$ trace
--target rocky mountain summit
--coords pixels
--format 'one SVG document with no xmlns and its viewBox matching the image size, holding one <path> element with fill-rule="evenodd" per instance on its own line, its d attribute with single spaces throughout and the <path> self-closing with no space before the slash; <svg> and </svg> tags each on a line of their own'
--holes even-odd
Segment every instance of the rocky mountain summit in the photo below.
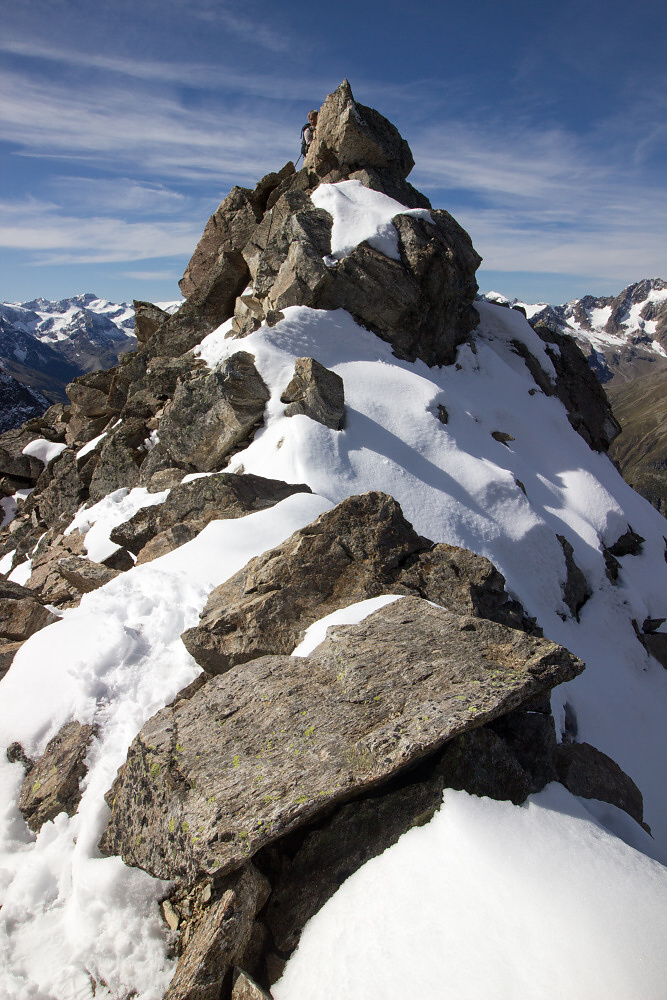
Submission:
<svg viewBox="0 0 667 1000">
<path fill-rule="evenodd" d="M 581 351 L 557 331 L 530 327 L 521 314 L 476 300 L 478 256 L 467 234 L 446 211 L 435 209 L 406 180 L 414 163 L 408 144 L 381 114 L 356 102 L 347 80 L 322 105 L 316 135 L 300 171 L 290 162 L 249 189 L 235 187 L 211 217 L 180 284 L 187 301 L 173 315 L 151 303 L 135 302 L 137 348 L 112 368 L 73 377 L 62 402 L 0 437 L 0 487 L 5 523 L 0 534 L 0 730 L 6 751 L 3 809 L 14 817 L 7 838 L 16 876 L 2 912 L 9 954 L 25 955 L 32 922 L 60 942 L 61 955 L 42 964 L 12 960 L 7 976 L 52 993 L 64 968 L 77 995 L 212 1000 L 287 996 L 289 962 L 306 926 L 361 867 L 435 819 L 448 789 L 519 806 L 558 783 L 640 852 L 664 835 L 658 776 L 635 754 L 631 731 L 638 712 L 650 748 L 663 685 L 666 556 L 661 517 L 623 484 L 605 454 L 619 427 Z M 40 846 L 46 844 L 66 876 L 54 895 L 25 897 Z M 65 915 L 78 907 L 76 941 Z"/>
</svg>

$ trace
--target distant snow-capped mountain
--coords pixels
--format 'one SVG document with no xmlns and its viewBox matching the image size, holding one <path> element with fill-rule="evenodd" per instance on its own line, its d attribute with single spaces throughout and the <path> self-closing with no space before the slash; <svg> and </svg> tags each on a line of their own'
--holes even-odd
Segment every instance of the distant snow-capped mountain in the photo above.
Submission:
<svg viewBox="0 0 667 1000">
<path fill-rule="evenodd" d="M 120 354 L 135 349 L 134 310 L 132 304 L 111 302 L 92 293 L 85 293 L 60 300 L 49 300 L 41 297 L 27 302 L 0 303 L 0 369 L 10 377 L 36 394 L 34 406 L 42 406 L 42 412 L 52 402 L 69 402 L 64 389 L 74 378 L 87 372 L 116 365 Z M 0 409 L 0 423 L 4 429 L 21 424 L 27 417 L 20 408 L 12 417 L 14 393 L 4 392 Z M 161 303 L 165 311 L 174 312 L 181 302 Z"/>
<path fill-rule="evenodd" d="M 488 301 L 522 308 L 532 326 L 541 322 L 575 338 L 601 382 L 627 382 L 639 376 L 655 372 L 667 365 L 667 282 L 659 278 L 641 280 L 626 287 L 616 296 L 597 297 L 590 295 L 556 306 L 543 303 L 528 304 L 517 299 L 511 300 L 496 292 L 487 293 L 482 297 Z"/>
<path fill-rule="evenodd" d="M 78 369 L 76 374 L 116 364 L 118 355 L 135 347 L 133 307 L 125 303 L 117 304 L 99 298 L 91 292 L 52 302 L 42 298 L 22 303 L 4 303 L 0 305 L 0 317 L 14 329 L 6 332 L 17 331 L 50 348 L 62 359 Z"/>
</svg>

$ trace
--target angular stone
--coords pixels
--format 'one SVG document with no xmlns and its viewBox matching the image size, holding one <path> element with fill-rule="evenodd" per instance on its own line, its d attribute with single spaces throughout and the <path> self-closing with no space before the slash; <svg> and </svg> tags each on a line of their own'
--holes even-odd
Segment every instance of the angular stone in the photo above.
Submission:
<svg viewBox="0 0 667 1000">
<path fill-rule="evenodd" d="M 189 297 L 204 282 L 222 251 L 243 250 L 262 217 L 271 192 L 287 178 L 294 174 L 294 165 L 289 161 L 281 170 L 267 175 L 260 180 L 254 191 L 236 186 L 231 191 L 208 221 L 179 286 L 184 296 Z"/>
<path fill-rule="evenodd" d="M 572 794 L 587 798 L 592 798 L 613 804 L 627 813 L 641 825 L 643 820 L 643 798 L 641 792 L 634 782 L 613 759 L 588 743 L 567 743 L 558 746 L 556 761 L 558 779 Z"/>
<path fill-rule="evenodd" d="M 166 409 L 159 428 L 160 442 L 177 462 L 188 463 L 194 469 L 207 472 L 219 468 L 225 459 L 240 442 L 250 439 L 263 418 L 264 406 L 271 395 L 254 365 L 254 357 L 246 352 L 238 352 L 227 359 L 214 371 L 196 372 L 189 380 L 179 382 L 172 401 Z"/>
<path fill-rule="evenodd" d="M 78 377 L 66 387 L 67 394 L 72 402 L 73 414 L 91 418 L 109 416 L 113 412 L 109 407 L 107 401 L 113 375 L 108 371 L 94 371 Z"/>
<path fill-rule="evenodd" d="M 566 580 L 562 583 L 563 600 L 577 621 L 579 620 L 579 612 L 591 595 L 591 591 L 585 575 L 574 559 L 574 551 L 572 546 L 564 536 L 556 535 L 563 549 L 566 565 Z"/>
<path fill-rule="evenodd" d="M 256 912 L 266 900 L 267 890 L 266 882 L 252 865 L 248 864 L 227 879 L 219 898 L 211 904 L 189 939 L 163 1000 L 219 1000 L 225 979 L 231 967 L 239 961 L 250 937 Z"/>
<path fill-rule="evenodd" d="M 620 536 L 614 544 L 607 549 L 614 558 L 621 558 L 627 555 L 638 555 L 642 550 L 645 539 L 629 526 L 627 530 L 624 534 Z"/>
<path fill-rule="evenodd" d="M 182 634 L 184 644 L 199 664 L 210 673 L 222 672 L 231 666 L 267 653 L 290 653 L 298 643 L 303 630 L 315 621 L 338 608 L 384 593 L 392 593 L 401 567 L 432 544 L 419 536 L 405 519 L 397 502 L 386 494 L 370 493 L 347 499 L 293 535 L 279 546 L 250 561 L 242 570 L 212 592 L 202 613 L 200 624 Z"/>
<path fill-rule="evenodd" d="M 16 642 L 21 642 L 51 623 L 58 621 L 56 616 L 31 596 L 20 599 L 0 598 L 0 637 Z"/>
<path fill-rule="evenodd" d="M 344 389 L 343 378 L 326 368 L 313 358 L 296 358 L 294 376 L 280 397 L 282 402 L 290 404 L 285 409 L 285 416 L 302 414 L 334 430 L 342 429 L 344 421 Z"/>
<path fill-rule="evenodd" d="M 50 480 L 42 481 L 29 499 L 33 506 L 35 514 L 40 522 L 47 527 L 65 527 L 88 496 L 88 491 L 82 479 L 74 451 L 68 448 L 50 464 Z"/>
<path fill-rule="evenodd" d="M 398 593 L 413 593 L 432 601 L 458 614 L 478 616 L 538 635 L 543 634 L 533 620 L 527 617 L 519 602 L 510 598 L 505 588 L 505 578 L 487 558 L 476 554 L 467 549 L 438 542 L 428 550 L 420 553 L 418 559 L 401 571 Z"/>
<path fill-rule="evenodd" d="M 135 316 L 135 326 L 134 331 L 139 345 L 146 343 L 156 331 L 169 317 L 168 313 L 152 303 L 145 301 L 134 300 L 133 305 Z"/>
<path fill-rule="evenodd" d="M 86 771 L 84 760 L 89 745 L 94 735 L 94 727 L 74 721 L 64 725 L 55 737 L 49 742 L 43 755 L 34 765 L 24 780 L 19 799 L 19 809 L 30 829 L 37 833 L 42 825 L 63 811 L 72 816 L 76 811 L 81 798 L 79 783 Z"/>
<path fill-rule="evenodd" d="M 231 1000 L 272 1000 L 271 995 L 264 990 L 246 973 L 239 970 L 239 973 L 234 984 L 231 995 Z"/>
<path fill-rule="evenodd" d="M 119 575 L 118 571 L 83 557 L 72 555 L 59 560 L 57 565 L 58 571 L 64 579 L 78 590 L 81 594 L 90 592 L 103 586 Z"/>
<path fill-rule="evenodd" d="M 89 490 L 91 500 L 98 501 L 118 488 L 135 486 L 139 478 L 141 465 L 146 458 L 147 450 L 146 440 L 149 434 L 144 421 L 138 418 L 129 418 L 122 421 L 104 440 L 99 460 L 92 477 Z"/>
<path fill-rule="evenodd" d="M 142 553 L 142 563 L 158 556 L 157 547 L 150 557 L 141 551 L 152 541 L 158 543 L 158 537 L 171 532 L 170 539 L 163 538 L 159 547 L 168 546 L 164 551 L 169 551 L 194 537 L 212 520 L 241 517 L 254 511 L 266 509 L 297 492 L 312 492 L 306 484 L 291 484 L 247 474 L 219 473 L 174 486 L 163 504 L 140 509 L 132 518 L 113 529 L 109 536 L 111 540 L 137 554 Z"/>
<path fill-rule="evenodd" d="M 319 112 L 315 135 L 304 161 L 304 170 L 314 170 L 321 178 L 336 170 L 368 167 L 377 168 L 387 175 L 401 180 L 407 177 L 415 163 L 408 144 L 392 124 L 375 110 L 356 103 L 348 81 L 344 80 L 337 90 L 328 96 Z"/>
<path fill-rule="evenodd" d="M 202 283 L 189 296 L 184 304 L 157 329 L 142 349 L 149 357 L 179 357 L 201 342 L 205 336 L 233 315 L 236 297 L 242 293 L 248 283 L 250 273 L 243 257 L 238 250 L 226 251 L 222 250 L 219 254 Z"/>
<path fill-rule="evenodd" d="M 360 323 L 391 344 L 397 357 L 409 360 L 421 359 L 431 366 L 451 363 L 455 359 L 456 349 L 479 323 L 479 316 L 473 305 L 477 288 L 475 273 L 481 259 L 474 249 L 469 236 L 447 212 L 432 210 L 432 222 L 403 215 L 396 216 L 392 221 L 398 232 L 400 260 L 393 260 L 365 243 L 359 245 L 333 269 L 329 269 L 332 281 L 318 289 L 312 304 L 317 308 L 345 308 Z"/>
<path fill-rule="evenodd" d="M 480 615 L 514 627 L 535 631 L 520 605 L 506 595 L 504 578 L 488 560 L 462 549 L 442 544 L 436 545 L 418 535 L 404 517 L 399 504 L 386 494 L 374 492 L 347 499 L 274 549 L 253 560 L 210 594 L 198 625 L 185 632 L 182 638 L 189 652 L 206 671 L 217 674 L 232 665 L 267 653 L 290 653 L 310 624 L 334 610 L 380 594 L 416 594 L 460 614 Z"/>
<path fill-rule="evenodd" d="M 24 485 L 36 483 L 43 470 L 43 463 L 34 456 L 23 455 L 21 452 L 14 454 L 5 448 L 0 446 L 0 475 L 11 477 L 22 481 Z"/>
<path fill-rule="evenodd" d="M 121 853 L 124 860 L 162 878 L 191 877 L 232 871 L 268 843 L 309 822 L 332 807 L 376 787 L 440 748 L 450 739 L 487 722 L 583 670 L 583 663 L 559 645 L 482 619 L 457 616 L 417 598 L 407 598 L 381 608 L 358 625 L 329 628 L 326 639 L 310 657 L 265 656 L 210 679 L 193 697 L 168 707 L 149 720 L 130 747 L 127 759 L 107 796 L 112 815 L 99 847 L 106 854 Z"/>
</svg>

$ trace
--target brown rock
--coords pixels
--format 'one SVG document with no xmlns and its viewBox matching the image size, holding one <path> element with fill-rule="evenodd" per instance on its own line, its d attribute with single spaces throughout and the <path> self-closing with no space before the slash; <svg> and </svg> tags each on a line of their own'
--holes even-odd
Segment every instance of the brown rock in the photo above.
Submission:
<svg viewBox="0 0 667 1000">
<path fill-rule="evenodd" d="M 182 294 L 187 297 L 191 296 L 201 284 L 205 282 L 221 251 L 242 251 L 262 218 L 270 193 L 287 178 L 294 174 L 294 165 L 289 161 L 279 172 L 269 174 L 261 179 L 254 191 L 236 185 L 208 221 L 201 238 L 179 284 Z"/>
<path fill-rule="evenodd" d="M 94 727 L 73 721 L 64 725 L 58 733 L 48 744 L 44 753 L 25 778 L 19 798 L 19 809 L 31 830 L 37 833 L 43 824 L 63 811 L 72 816 L 76 812 L 81 796 L 79 782 L 86 772 L 84 761 L 87 749 L 94 735 Z"/>
<path fill-rule="evenodd" d="M 133 305 L 135 313 L 135 326 L 134 331 L 139 345 L 146 343 L 156 331 L 168 318 L 169 314 L 157 306 L 150 302 L 134 300 Z"/>
<path fill-rule="evenodd" d="M 207 672 L 220 673 L 230 666 L 267 653 L 291 653 L 310 624 L 337 609 L 380 594 L 417 594 L 460 614 L 481 615 L 511 626 L 535 631 L 518 604 L 506 594 L 503 577 L 488 560 L 460 548 L 431 542 L 419 536 L 403 516 L 399 503 L 385 494 L 374 492 L 347 499 L 274 549 L 255 559 L 210 594 L 199 625 L 183 633 L 183 641 L 194 658 Z"/>
<path fill-rule="evenodd" d="M 326 368 L 314 359 L 307 358 L 296 358 L 294 376 L 280 397 L 282 402 L 290 404 L 285 409 L 285 416 L 302 414 L 335 430 L 342 430 L 344 419 L 344 387 L 343 380 L 340 376 Z"/>
<path fill-rule="evenodd" d="M 309 822 L 335 805 L 373 789 L 443 746 L 451 738 L 487 722 L 583 670 L 582 662 L 558 645 L 479 618 L 462 618 L 414 597 L 381 608 L 359 625 L 329 628 L 327 638 L 311 657 L 265 656 L 210 679 L 193 696 L 159 712 L 143 727 L 107 797 L 112 813 L 100 846 L 104 854 L 121 853 L 126 862 L 167 878 L 220 874 L 238 867 L 264 845 Z"/>
<path fill-rule="evenodd" d="M 256 912 L 265 902 L 267 894 L 267 883 L 252 865 L 248 864 L 230 876 L 222 886 L 219 898 L 212 903 L 190 937 L 178 964 L 175 974 L 163 1000 L 219 1000 L 225 980 L 232 966 L 239 961 L 250 937 Z"/>
<path fill-rule="evenodd" d="M 6 598 L 0 598 L 0 637 L 17 642 L 21 642 L 51 623 L 58 621 L 57 617 L 31 596 L 18 599 Z"/>
<path fill-rule="evenodd" d="M 59 560 L 57 566 L 58 571 L 65 580 L 77 589 L 81 593 L 88 593 L 103 586 L 111 580 L 118 576 L 119 572 L 84 557 L 72 555 Z"/>
<path fill-rule="evenodd" d="M 249 279 L 248 267 L 239 251 L 221 251 L 202 283 L 189 296 L 184 304 L 159 327 L 141 350 L 150 357 L 179 357 L 202 341 L 205 336 L 233 315 L 236 297 L 244 291 Z"/>
<path fill-rule="evenodd" d="M 315 135 L 304 162 L 304 170 L 312 170 L 321 178 L 328 177 L 332 172 L 347 168 L 347 172 L 364 167 L 376 168 L 384 174 L 402 180 L 406 178 L 415 164 L 408 144 L 393 125 L 375 110 L 355 103 L 348 80 L 344 80 L 337 90 L 328 96 L 319 112 Z"/>
<path fill-rule="evenodd" d="M 225 459 L 241 441 L 249 441 L 263 418 L 264 406 L 271 395 L 254 365 L 254 357 L 246 352 L 239 352 L 229 357 L 217 370 L 197 372 L 188 380 L 179 381 L 172 401 L 167 407 L 159 429 L 161 443 L 176 462 L 187 463 L 197 471 L 211 471 L 220 467 Z"/>
<path fill-rule="evenodd" d="M 615 761 L 596 748 L 586 743 L 567 743 L 558 746 L 556 762 L 559 781 L 574 795 L 596 799 L 613 804 L 627 813 L 641 825 L 643 818 L 643 797 L 637 786 Z"/>
<path fill-rule="evenodd" d="M 124 546 L 137 555 L 142 552 L 141 562 L 146 562 L 192 539 L 212 520 L 241 517 L 254 511 L 266 509 L 297 492 L 312 492 L 306 484 L 291 484 L 247 474 L 218 473 L 174 486 L 163 504 L 140 509 L 132 518 L 113 529 L 110 535 L 111 541 Z M 151 547 L 149 552 L 141 550 Z"/>
<path fill-rule="evenodd" d="M 231 1000 L 272 1000 L 271 995 L 264 990 L 246 973 L 240 970 L 232 989 Z"/>
</svg>

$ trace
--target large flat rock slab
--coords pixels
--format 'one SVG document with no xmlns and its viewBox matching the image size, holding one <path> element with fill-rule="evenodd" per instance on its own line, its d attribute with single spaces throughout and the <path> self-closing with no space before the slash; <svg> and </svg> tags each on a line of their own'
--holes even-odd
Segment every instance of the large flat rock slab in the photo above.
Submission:
<svg viewBox="0 0 667 1000">
<path fill-rule="evenodd" d="M 190 878 L 227 872 L 239 867 L 266 844 L 316 818 L 331 807 L 379 785 L 441 747 L 448 740 L 513 709 L 526 700 L 582 672 L 584 664 L 558 644 L 483 619 L 456 615 L 418 598 L 404 598 L 377 611 L 359 625 L 329 628 L 326 639 L 310 657 L 264 656 L 211 679 L 190 698 L 163 709 L 147 723 L 134 741 L 107 797 L 112 813 L 100 846 L 104 854 L 120 854 L 126 862 L 164 878 Z"/>
<path fill-rule="evenodd" d="M 479 616 L 532 631 L 521 607 L 507 595 L 504 578 L 488 560 L 464 549 L 432 542 L 418 535 L 403 514 L 399 503 L 388 495 L 376 491 L 348 498 L 276 547 L 251 560 L 243 569 L 211 592 L 198 624 L 181 635 L 188 651 L 208 673 L 222 673 L 233 665 L 265 655 L 291 653 L 310 624 L 335 610 L 381 594 L 402 594 L 422 597 L 459 614 Z"/>
</svg>

